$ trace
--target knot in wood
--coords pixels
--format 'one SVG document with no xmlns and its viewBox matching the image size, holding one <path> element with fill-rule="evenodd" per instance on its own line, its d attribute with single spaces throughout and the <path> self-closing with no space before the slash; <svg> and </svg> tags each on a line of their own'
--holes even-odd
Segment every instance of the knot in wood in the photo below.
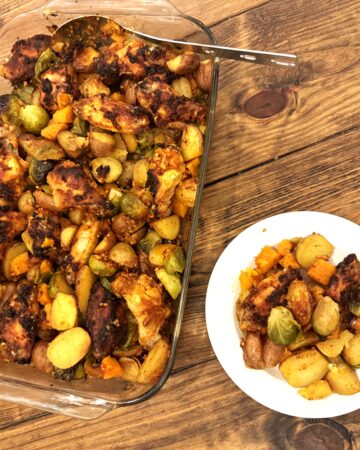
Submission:
<svg viewBox="0 0 360 450">
<path fill-rule="evenodd" d="M 256 118 L 261 119 L 268 118 L 277 114 L 284 110 L 288 102 L 288 96 L 284 90 L 263 90 L 253 95 L 245 101 L 243 107 L 243 111 L 250 116 Z"/>
</svg>

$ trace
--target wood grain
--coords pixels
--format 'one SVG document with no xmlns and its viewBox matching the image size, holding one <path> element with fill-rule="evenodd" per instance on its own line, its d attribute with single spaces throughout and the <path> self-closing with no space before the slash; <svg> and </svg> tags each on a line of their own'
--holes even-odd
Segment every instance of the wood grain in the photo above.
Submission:
<svg viewBox="0 0 360 450">
<path fill-rule="evenodd" d="M 218 150 L 211 153 L 207 174 L 207 181 L 212 182 L 305 146 L 313 144 L 329 136 L 360 125 L 360 90 L 357 85 L 360 75 L 359 55 L 360 29 L 360 2 L 353 0 L 340 1 L 336 0 L 296 0 L 289 3 L 283 0 L 275 0 L 233 18 L 212 29 L 221 44 L 296 53 L 299 57 L 300 64 L 297 70 L 292 70 L 225 61 L 221 62 L 220 78 L 215 130 L 211 147 Z M 244 113 L 244 103 L 256 93 L 266 91 L 270 94 L 263 104 L 263 108 L 276 109 L 277 93 L 283 94 L 287 104 L 283 110 L 265 119 L 259 119 Z"/>
<path fill-rule="evenodd" d="M 360 411 L 330 420 L 302 420 L 273 412 L 256 403 L 234 386 L 216 360 L 207 335 L 204 313 L 206 287 L 215 261 L 230 240 L 252 223 L 271 215 L 291 210 L 308 209 L 334 213 L 360 223 L 360 168 L 359 83 L 360 3 L 354 0 L 292 0 L 244 0 L 240 2 L 218 2 L 214 0 L 175 0 L 174 5 L 212 25 L 219 42 L 229 45 L 296 52 L 301 58 L 299 69 L 295 71 L 222 61 L 216 125 L 207 175 L 207 186 L 204 193 L 187 305 L 173 373 L 161 392 L 145 403 L 115 411 L 93 422 L 84 422 L 0 401 L 0 449 L 87 449 L 156 448 L 275 450 L 306 449 L 360 449 Z M 5 0 L 0 3 L 0 16 L 7 10 L 23 3 L 19 0 Z M 23 7 L 40 4 L 42 0 L 34 0 Z"/>
<path fill-rule="evenodd" d="M 360 411 L 353 413 L 349 424 L 349 415 L 333 420 L 312 421 L 297 419 L 267 410 L 248 397 L 244 396 L 219 367 L 217 361 L 212 361 L 173 375 L 161 394 L 155 396 L 146 403 L 115 411 L 98 420 L 93 424 L 59 416 L 47 416 L 22 425 L 20 434 L 17 427 L 2 432 L 1 446 L 2 450 L 18 448 L 35 450 L 48 449 L 51 442 L 51 449 L 71 449 L 76 441 L 76 448 L 93 448 L 95 441 L 97 449 L 184 449 L 209 449 L 213 448 L 230 449 L 240 448 L 247 449 L 272 450 L 302 448 L 309 450 L 350 449 L 356 438 L 356 422 L 360 420 Z M 256 417 L 256 431 L 253 425 Z"/>
</svg>

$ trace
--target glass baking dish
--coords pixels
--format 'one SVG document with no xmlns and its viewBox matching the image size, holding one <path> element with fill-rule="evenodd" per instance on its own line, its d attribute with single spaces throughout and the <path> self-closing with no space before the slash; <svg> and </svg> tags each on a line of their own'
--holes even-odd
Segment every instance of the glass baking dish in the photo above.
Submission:
<svg viewBox="0 0 360 450">
<path fill-rule="evenodd" d="M 205 172 L 210 146 L 210 137 L 213 125 L 216 100 L 219 63 L 215 58 L 211 93 L 209 99 L 209 110 L 204 149 L 199 176 L 199 186 L 186 246 L 187 250 L 187 263 L 183 274 L 182 291 L 175 304 L 176 314 L 172 334 L 170 358 L 163 374 L 156 384 L 152 386 L 133 384 L 118 379 L 106 380 L 91 379 L 84 381 L 73 381 L 69 383 L 55 379 L 29 366 L 24 366 L 0 361 L 0 399 L 84 419 L 93 419 L 117 407 L 139 403 L 149 398 L 160 390 L 169 376 L 173 365 L 185 307 L 187 290 L 191 269 L 191 261 L 199 212 L 202 188 L 204 184 Z M 48 33 L 52 26 L 61 24 L 68 20 L 82 15 L 99 14 L 108 17 L 129 28 L 157 36 L 212 44 L 216 43 L 212 32 L 201 22 L 183 14 L 165 0 L 76 0 L 78 1 L 55 0 L 42 3 L 40 7 L 19 15 L 14 11 L 7 18 L 6 22 L 0 29 L 0 62 L 10 55 L 11 48 L 17 39 L 25 38 L 38 33 Z M 11 87 L 6 80 L 0 79 L 0 95 L 8 93 Z"/>
</svg>

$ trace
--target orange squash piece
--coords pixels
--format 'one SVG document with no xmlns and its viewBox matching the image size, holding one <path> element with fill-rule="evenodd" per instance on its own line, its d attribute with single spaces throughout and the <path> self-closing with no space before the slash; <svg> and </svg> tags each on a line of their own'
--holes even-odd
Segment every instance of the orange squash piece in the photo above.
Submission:
<svg viewBox="0 0 360 450">
<path fill-rule="evenodd" d="M 260 272 L 264 274 L 278 263 L 281 258 L 281 254 L 276 251 L 276 250 L 269 246 L 264 246 L 266 247 L 263 247 L 260 253 L 255 257 L 255 261 L 256 265 Z"/>
<path fill-rule="evenodd" d="M 307 272 L 307 275 L 313 280 L 325 286 L 329 283 L 330 279 L 334 274 L 336 270 L 335 266 L 329 262 L 325 260 L 321 259 L 317 259 L 312 263 Z"/>
<path fill-rule="evenodd" d="M 123 370 L 119 362 L 114 358 L 110 356 L 108 356 L 103 359 L 101 363 L 101 367 L 103 374 L 103 379 L 108 379 L 117 377 L 121 377 L 123 374 Z"/>
</svg>

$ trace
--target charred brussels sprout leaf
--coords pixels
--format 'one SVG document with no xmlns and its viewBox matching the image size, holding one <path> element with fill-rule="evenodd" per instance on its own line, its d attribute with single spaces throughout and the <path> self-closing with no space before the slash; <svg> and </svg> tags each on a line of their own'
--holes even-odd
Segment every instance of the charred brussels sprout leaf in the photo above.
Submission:
<svg viewBox="0 0 360 450">
<path fill-rule="evenodd" d="M 288 345 L 295 340 L 301 328 L 300 324 L 295 320 L 291 312 L 287 308 L 280 306 L 272 308 L 268 321 L 268 334 L 270 338 L 275 344 L 282 345 Z"/>
<path fill-rule="evenodd" d="M 35 77 L 39 82 L 41 73 L 48 69 L 54 64 L 58 61 L 58 57 L 55 54 L 51 49 L 52 48 L 48 48 L 48 49 L 41 53 L 35 65 Z"/>
<path fill-rule="evenodd" d="M 86 136 L 88 131 L 89 125 L 86 121 L 77 117 L 74 121 L 73 123 L 73 127 L 71 128 L 71 132 L 84 137 Z"/>
<path fill-rule="evenodd" d="M 39 185 L 45 182 L 46 181 L 46 177 L 49 171 L 52 170 L 52 163 L 49 161 L 38 161 L 37 159 L 33 158 L 32 158 L 30 163 L 29 170 L 29 175 L 31 179 L 34 184 Z"/>
<path fill-rule="evenodd" d="M 12 93 L 16 96 L 22 101 L 27 104 L 31 104 L 33 99 L 33 94 L 35 89 L 34 86 L 30 85 L 23 85 L 14 89 Z"/>
<path fill-rule="evenodd" d="M 120 205 L 123 213 L 130 217 L 134 219 L 139 219 L 143 217 L 148 213 L 148 209 L 144 203 L 132 193 L 128 192 L 128 193 L 123 194 L 120 200 Z"/>
<path fill-rule="evenodd" d="M 150 253 L 150 252 L 156 245 L 161 244 L 162 240 L 162 238 L 154 231 L 149 231 L 146 235 L 139 243 L 139 248 L 146 253 Z"/>
</svg>

